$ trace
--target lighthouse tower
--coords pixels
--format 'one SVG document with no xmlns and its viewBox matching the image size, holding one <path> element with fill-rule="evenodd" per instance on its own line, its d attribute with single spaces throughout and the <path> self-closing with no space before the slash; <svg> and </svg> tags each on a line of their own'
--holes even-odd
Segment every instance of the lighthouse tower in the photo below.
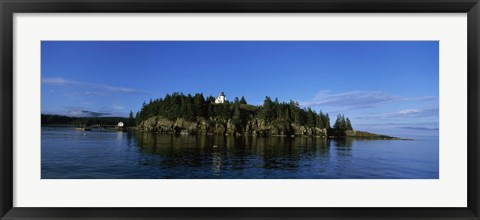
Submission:
<svg viewBox="0 0 480 220">
<path fill-rule="evenodd" d="M 217 104 L 221 104 L 225 102 L 226 100 L 226 95 L 225 97 L 224 92 L 221 92 L 217 97 L 215 100 L 216 105 Z"/>
</svg>

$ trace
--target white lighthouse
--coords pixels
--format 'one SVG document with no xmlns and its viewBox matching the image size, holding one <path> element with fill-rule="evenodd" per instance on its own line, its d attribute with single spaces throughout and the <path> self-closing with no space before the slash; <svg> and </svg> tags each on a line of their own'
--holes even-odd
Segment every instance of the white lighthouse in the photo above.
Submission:
<svg viewBox="0 0 480 220">
<path fill-rule="evenodd" d="M 221 104 L 225 102 L 226 100 L 226 95 L 225 97 L 224 92 L 221 92 L 217 97 L 215 100 L 215 104 Z"/>
</svg>

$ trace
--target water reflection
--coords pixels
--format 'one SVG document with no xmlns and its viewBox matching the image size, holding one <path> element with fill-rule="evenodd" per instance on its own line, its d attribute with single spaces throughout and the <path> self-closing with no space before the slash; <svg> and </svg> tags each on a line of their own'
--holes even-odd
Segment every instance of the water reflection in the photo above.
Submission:
<svg viewBox="0 0 480 220">
<path fill-rule="evenodd" d="M 336 151 L 339 156 L 351 156 L 352 154 L 351 149 L 352 151 L 352 145 L 353 139 L 351 138 L 344 138 L 346 139 L 341 139 L 331 140 L 335 143 L 334 147 L 335 146 Z"/>
<path fill-rule="evenodd" d="M 117 132 L 116 133 L 116 141 L 119 142 L 123 141 L 123 136 L 124 132 L 119 131 Z"/>
<path fill-rule="evenodd" d="M 173 135 L 146 133 L 135 133 L 136 141 L 141 151 L 146 154 L 155 155 L 157 163 L 141 161 L 144 165 L 153 166 L 157 166 L 163 168 L 181 167 L 190 169 L 194 168 L 209 167 L 213 175 L 218 177 L 225 175 L 225 171 L 234 171 L 227 174 L 244 175 L 244 171 L 257 172 L 261 171 L 260 175 L 271 175 L 271 172 L 285 171 L 290 172 L 310 172 L 307 170 L 299 170 L 300 167 L 308 166 L 321 171 L 329 161 L 330 155 L 329 151 L 330 143 L 327 139 L 311 137 L 279 137 L 223 136 L 207 135 L 189 136 L 181 135 L 177 136 Z"/>
<path fill-rule="evenodd" d="M 83 133 L 67 127 L 42 127 L 41 151 L 42 155 L 42 179 L 146 179 L 165 178 L 188 179 L 282 179 L 367 178 L 371 179 L 386 178 L 438 178 L 438 137 L 434 137 L 412 141 L 390 140 L 368 140 L 348 139 L 338 140 L 307 137 L 274 137 L 197 136 L 177 136 L 147 133 L 142 133 L 93 131 Z"/>
</svg>

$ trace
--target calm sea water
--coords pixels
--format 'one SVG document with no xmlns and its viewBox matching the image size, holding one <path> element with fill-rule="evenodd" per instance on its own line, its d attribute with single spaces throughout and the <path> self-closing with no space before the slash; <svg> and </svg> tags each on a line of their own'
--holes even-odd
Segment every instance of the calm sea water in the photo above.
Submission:
<svg viewBox="0 0 480 220">
<path fill-rule="evenodd" d="M 270 137 L 266 138 L 254 137 L 196 136 L 179 136 L 145 133 L 138 133 L 107 131 L 77 131 L 69 127 L 42 127 L 41 154 L 42 179 L 148 179 L 155 178 L 200 179 L 315 179 L 323 178 L 348 179 L 391 179 L 405 178 L 438 179 L 438 137 L 415 137 L 414 141 L 396 140 L 360 140 L 356 139 L 334 140 L 306 137 Z"/>
</svg>

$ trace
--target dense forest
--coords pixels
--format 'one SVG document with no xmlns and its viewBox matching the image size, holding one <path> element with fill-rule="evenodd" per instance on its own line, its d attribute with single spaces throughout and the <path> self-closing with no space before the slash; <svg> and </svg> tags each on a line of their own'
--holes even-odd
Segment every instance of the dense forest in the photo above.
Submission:
<svg viewBox="0 0 480 220">
<path fill-rule="evenodd" d="M 215 104 L 215 97 L 211 96 L 204 97 L 203 93 L 198 93 L 194 95 L 179 93 L 168 94 L 163 98 L 151 100 L 147 103 L 144 102 L 141 109 L 136 115 L 136 124 L 140 126 L 145 121 L 153 117 L 160 117 L 172 121 L 174 121 L 180 118 L 184 120 L 193 122 L 201 120 L 229 123 L 233 125 L 235 131 L 240 133 L 245 132 L 253 121 L 258 122 L 259 120 L 263 124 L 271 125 L 277 128 L 280 127 L 283 133 L 290 133 L 287 127 L 294 126 L 301 126 L 304 128 L 314 128 L 339 131 L 343 133 L 344 131 L 353 129 L 350 120 L 343 115 L 338 115 L 333 127 L 330 126 L 330 117 L 328 113 L 318 112 L 310 108 L 304 108 L 300 107 L 298 102 L 293 101 L 285 102 L 279 102 L 277 98 L 273 100 L 267 96 L 261 106 L 249 105 L 244 97 L 239 98 L 237 97 L 232 101 L 226 101 L 221 104 Z"/>
</svg>

